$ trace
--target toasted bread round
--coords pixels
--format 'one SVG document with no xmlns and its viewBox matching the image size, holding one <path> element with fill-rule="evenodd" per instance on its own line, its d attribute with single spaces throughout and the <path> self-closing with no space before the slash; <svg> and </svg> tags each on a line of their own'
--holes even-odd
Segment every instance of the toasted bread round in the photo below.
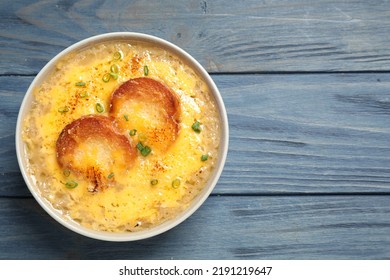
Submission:
<svg viewBox="0 0 390 280">
<path fill-rule="evenodd" d="M 91 183 L 89 190 L 95 192 L 101 190 L 115 182 L 115 174 L 119 174 L 127 171 L 132 165 L 136 154 L 135 149 L 127 137 L 119 133 L 116 128 L 112 118 L 104 116 L 94 115 L 87 115 L 76 120 L 65 126 L 58 138 L 56 144 L 56 154 L 58 163 L 64 170 L 68 170 L 78 175 L 88 179 Z"/>
<path fill-rule="evenodd" d="M 165 151 L 175 140 L 179 131 L 180 113 L 180 109 L 178 97 L 167 86 L 160 82 L 150 78 L 142 77 L 129 80 L 117 88 L 113 93 L 111 97 L 110 108 L 109 114 L 114 117 L 119 127 L 125 131 L 136 131 L 135 137 L 138 137 L 138 141 L 148 145 L 155 151 Z"/>
</svg>

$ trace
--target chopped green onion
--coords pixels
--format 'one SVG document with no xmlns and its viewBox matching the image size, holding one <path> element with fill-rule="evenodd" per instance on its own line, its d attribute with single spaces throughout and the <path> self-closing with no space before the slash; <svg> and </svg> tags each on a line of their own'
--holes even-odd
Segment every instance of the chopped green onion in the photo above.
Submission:
<svg viewBox="0 0 390 280">
<path fill-rule="evenodd" d="M 138 142 L 136 146 L 139 151 L 143 151 L 141 150 L 144 149 L 144 145 L 140 142 Z"/>
<path fill-rule="evenodd" d="M 68 189 L 73 189 L 77 187 L 78 185 L 78 183 L 72 180 L 72 181 L 67 182 L 65 185 Z"/>
<path fill-rule="evenodd" d="M 196 133 L 200 133 L 201 131 L 201 126 L 199 125 L 201 125 L 199 121 L 195 121 L 192 126 L 192 128 Z"/>
<path fill-rule="evenodd" d="M 110 76 L 115 80 L 119 79 L 118 78 L 118 74 L 116 73 L 110 72 Z"/>
<path fill-rule="evenodd" d="M 61 107 L 58 109 L 58 112 L 63 113 L 65 113 L 69 111 L 70 110 L 69 107 L 65 106 Z"/>
<path fill-rule="evenodd" d="M 146 141 L 147 140 L 147 136 L 145 134 L 141 132 L 141 134 L 140 132 L 138 137 L 139 141 Z"/>
<path fill-rule="evenodd" d="M 110 71 L 113 73 L 119 73 L 119 66 L 117 64 L 113 64 L 112 66 L 111 64 Z"/>
<path fill-rule="evenodd" d="M 172 181 L 172 186 L 175 190 L 176 189 L 180 186 L 181 182 L 180 179 L 176 179 Z"/>
<path fill-rule="evenodd" d="M 83 92 L 78 95 L 82 98 L 85 98 L 89 96 L 90 95 L 89 92 Z"/>
<path fill-rule="evenodd" d="M 111 77 L 110 73 L 105 73 L 107 74 L 104 74 L 102 78 L 103 82 L 107 83 L 107 81 L 108 83 Z"/>
<path fill-rule="evenodd" d="M 63 172 L 63 173 L 65 177 L 69 177 L 71 172 L 69 169 L 65 169 Z"/>
<path fill-rule="evenodd" d="M 99 113 L 103 113 L 104 112 L 104 108 L 102 104 L 98 103 L 96 103 L 96 111 Z"/>
<path fill-rule="evenodd" d="M 137 131 L 136 129 L 133 129 L 129 131 L 129 135 L 131 136 L 135 136 Z"/>
<path fill-rule="evenodd" d="M 203 154 L 201 157 L 201 161 L 206 161 L 208 159 L 209 155 L 207 154 Z"/>
<path fill-rule="evenodd" d="M 148 146 L 144 146 L 141 142 L 138 142 L 136 146 L 137 148 L 141 153 L 141 155 L 145 157 L 150 154 L 151 150 L 152 149 Z"/>
<path fill-rule="evenodd" d="M 123 53 L 120 51 L 116 52 L 115 52 L 113 56 L 114 61 L 115 60 L 119 60 L 123 58 Z"/>
<path fill-rule="evenodd" d="M 154 185 L 153 186 L 158 184 L 158 180 L 156 179 L 152 179 L 150 183 L 152 184 L 150 185 Z"/>
<path fill-rule="evenodd" d="M 145 65 L 144 68 L 144 75 L 147 76 L 148 76 L 149 70 L 147 65 Z"/>
<path fill-rule="evenodd" d="M 127 114 L 124 114 L 124 117 L 126 121 L 129 121 L 129 118 Z"/>
<path fill-rule="evenodd" d="M 78 82 L 76 83 L 75 84 L 75 85 L 81 87 L 83 87 L 87 84 L 84 82 Z"/>
<path fill-rule="evenodd" d="M 107 177 L 109 179 L 113 178 L 114 177 L 114 173 L 110 173 Z"/>
<path fill-rule="evenodd" d="M 150 154 L 151 150 L 152 149 L 148 146 L 145 146 L 144 149 L 141 150 L 142 157 L 143 156 L 145 157 Z"/>
</svg>

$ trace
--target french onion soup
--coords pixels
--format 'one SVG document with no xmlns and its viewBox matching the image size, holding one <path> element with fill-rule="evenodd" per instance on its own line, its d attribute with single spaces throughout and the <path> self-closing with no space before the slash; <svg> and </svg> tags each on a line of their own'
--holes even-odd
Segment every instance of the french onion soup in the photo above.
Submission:
<svg viewBox="0 0 390 280">
<path fill-rule="evenodd" d="M 221 131 L 218 108 L 207 85 L 191 67 L 168 51 L 145 43 L 118 41 L 113 43 L 103 43 L 69 54 L 56 65 L 56 69 L 39 87 L 34 89 L 34 101 L 32 107 L 23 122 L 22 138 L 26 145 L 29 175 L 33 177 L 40 194 L 56 209 L 69 219 L 91 229 L 113 232 L 137 231 L 153 227 L 173 218 L 187 208 L 205 185 L 217 161 Z"/>
</svg>

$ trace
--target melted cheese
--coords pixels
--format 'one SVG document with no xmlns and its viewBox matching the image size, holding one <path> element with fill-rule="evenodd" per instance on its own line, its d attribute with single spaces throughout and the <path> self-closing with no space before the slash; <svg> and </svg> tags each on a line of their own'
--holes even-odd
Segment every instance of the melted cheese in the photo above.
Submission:
<svg viewBox="0 0 390 280">
<path fill-rule="evenodd" d="M 163 50 L 148 46 L 119 43 L 108 45 L 100 45 L 77 54 L 73 54 L 58 64 L 56 70 L 48 80 L 35 90 L 35 103 L 30 114 L 25 121 L 24 138 L 29 147 L 30 169 L 44 197 L 70 218 L 90 228 L 109 231 L 133 231 L 153 226 L 173 217 L 188 206 L 194 196 L 200 192 L 208 177 L 216 160 L 219 140 L 218 112 L 205 84 L 194 72 L 177 58 Z M 148 77 L 161 81 L 178 95 L 180 102 L 181 116 L 180 131 L 173 145 L 166 151 L 152 150 L 151 154 L 145 157 L 138 154 L 134 166 L 129 170 L 115 170 L 112 175 L 114 184 L 101 192 L 93 193 L 89 191 L 89 182 L 74 174 L 65 174 L 56 161 L 55 152 L 55 143 L 61 131 L 67 124 L 84 115 L 95 114 L 108 115 L 111 94 L 120 84 L 132 78 L 144 76 L 144 65 L 149 69 Z M 134 145 L 142 138 L 142 128 L 158 124 L 159 120 L 149 120 L 144 118 L 141 110 L 136 107 L 127 116 L 140 128 L 135 136 L 128 136 Z M 81 165 L 95 164 L 96 157 L 105 158 L 110 155 L 97 155 L 105 152 L 94 149 L 92 145 L 81 150 L 77 155 Z M 102 78 L 114 63 L 119 67 L 118 79 L 111 78 L 109 82 L 104 82 Z M 195 133 L 191 127 L 195 120 L 201 120 L 203 132 Z M 64 183 L 70 180 L 77 181 L 78 185 L 75 189 L 67 189 Z M 120 50 L 124 55 L 121 60 L 113 60 L 113 54 Z M 201 155 L 207 153 L 211 156 L 204 162 L 200 160 Z M 99 113 L 96 108 L 96 104 L 102 104 L 104 111 Z M 172 184 L 175 179 L 180 179 L 180 186 Z M 159 180 L 157 185 L 150 184 L 153 179 Z M 86 86 L 77 86 L 76 82 L 84 82 Z M 151 111 L 144 114 L 150 117 Z"/>
</svg>

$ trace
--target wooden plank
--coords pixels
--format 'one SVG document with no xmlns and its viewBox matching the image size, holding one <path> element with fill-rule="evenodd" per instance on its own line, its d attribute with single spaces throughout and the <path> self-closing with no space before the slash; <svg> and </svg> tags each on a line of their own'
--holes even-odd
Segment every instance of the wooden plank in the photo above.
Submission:
<svg viewBox="0 0 390 280">
<path fill-rule="evenodd" d="M 332 193 L 364 193 L 369 192 L 390 193 L 390 123 L 388 119 L 390 112 L 390 74 L 352 74 L 348 75 L 332 74 L 319 75 L 219 75 L 213 76 L 223 96 L 229 117 L 230 131 L 230 144 L 227 163 L 219 183 L 213 193 L 217 194 Z M 30 196 L 20 175 L 15 155 L 14 136 L 18 108 L 32 77 L 0 77 L 0 98 L 4 101 L 0 103 L 0 196 Z"/>
<path fill-rule="evenodd" d="M 312 193 L 343 192 L 390 192 L 390 124 L 388 118 L 390 112 L 389 75 L 268 75 L 216 77 L 217 83 L 223 95 L 229 115 L 230 133 L 231 138 L 227 164 L 220 182 L 223 187 L 218 190 L 223 193 L 235 193 L 240 189 L 247 189 L 247 192 L 258 193 L 308 192 Z"/>
<path fill-rule="evenodd" d="M 76 234 L 61 226 L 46 214 L 33 199 L 0 199 L 0 259 L 390 259 L 390 196 L 307 196 L 277 197 L 267 196 L 263 197 L 245 196 L 239 198 L 228 196 L 212 196 L 206 202 L 194 215 L 174 229 L 161 235 L 143 241 L 119 243 L 97 241 Z"/>
<path fill-rule="evenodd" d="M 0 90 L 0 98 L 2 102 L 0 102 L 0 185 L 0 196 L 29 196 L 31 195 L 26 186 L 23 179 L 17 162 L 15 146 L 15 131 L 18 112 L 23 98 L 29 85 L 32 81 L 34 77 L 0 77 L 0 83 L 2 83 Z"/>
<path fill-rule="evenodd" d="M 156 1 L 144 0 L 135 2 L 122 0 L 116 1 L 85 0 L 81 1 L 41 1 L 33 2 L 25 0 L 9 2 L 3 1 L 0 5 L 0 41 L 1 51 L 0 74 L 33 74 L 38 72 L 45 63 L 66 47 L 84 38 L 101 33 L 117 31 L 130 31 L 151 34 L 170 41 L 185 49 L 197 59 L 211 72 L 252 72 L 341 71 L 390 71 L 390 56 L 388 31 L 390 27 L 390 3 L 386 1 L 355 1 L 336 2 L 331 0 L 315 1 L 302 0 L 286 1 L 221 1 Z"/>
</svg>

